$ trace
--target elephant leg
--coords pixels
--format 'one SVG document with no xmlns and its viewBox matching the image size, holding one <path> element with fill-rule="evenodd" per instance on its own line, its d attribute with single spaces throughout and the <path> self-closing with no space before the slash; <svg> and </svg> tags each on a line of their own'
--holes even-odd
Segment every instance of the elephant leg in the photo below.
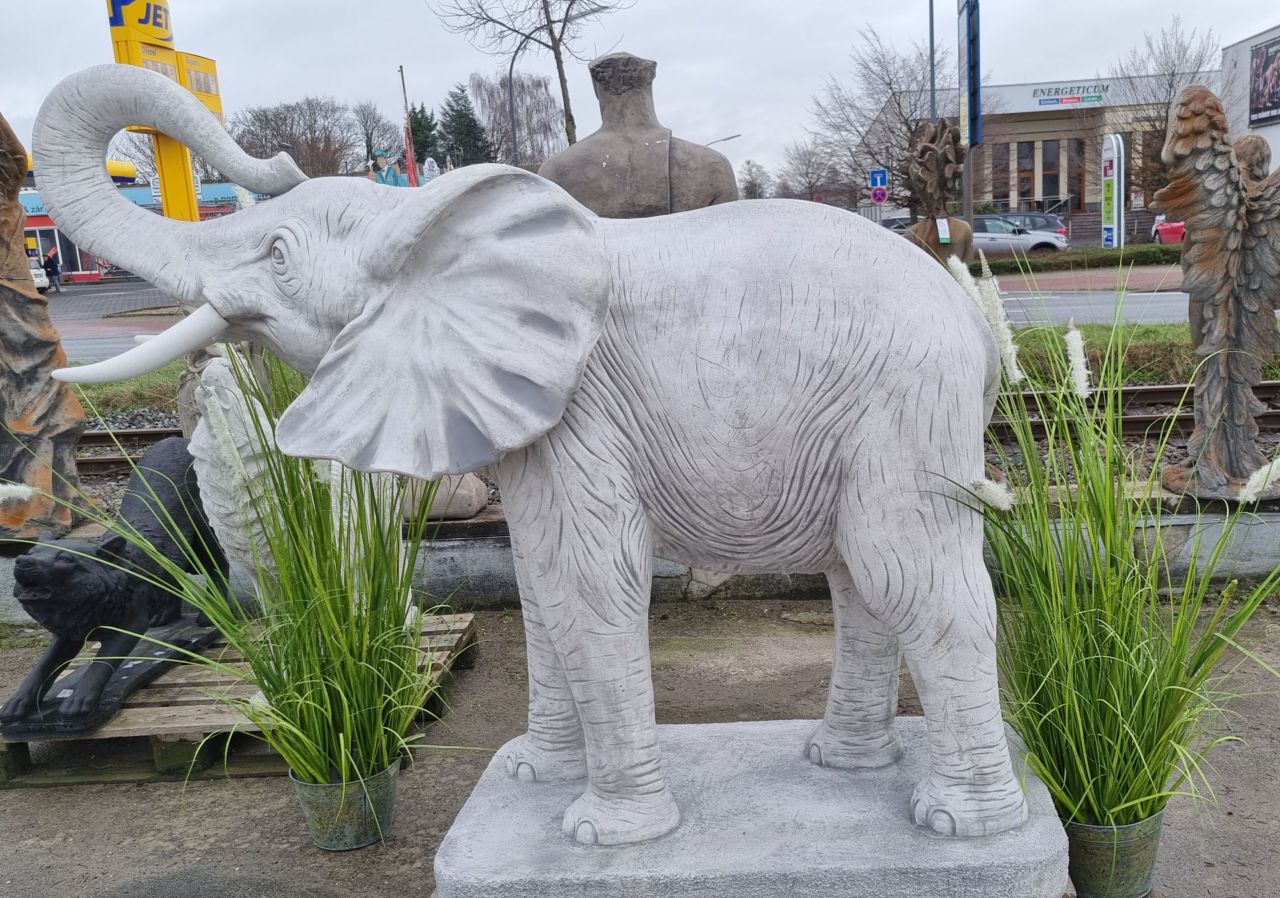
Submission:
<svg viewBox="0 0 1280 898">
<path fill-rule="evenodd" d="M 915 788 L 911 805 L 914 822 L 945 835 L 984 836 L 1015 828 L 1027 819 L 1026 803 L 1013 770 L 1000 711 L 995 658 L 995 607 L 992 586 L 981 556 L 981 516 L 933 484 L 912 483 L 854 493 L 847 504 L 841 549 L 855 585 L 874 615 L 897 635 L 924 707 L 930 744 L 930 773 Z"/>
<path fill-rule="evenodd" d="M 580 779 L 587 775 L 584 735 L 568 679 L 538 611 L 539 603 L 546 600 L 535 596 L 535 587 L 520 552 L 515 550 L 515 565 L 526 638 L 529 688 L 527 733 L 516 740 L 505 760 L 508 774 L 520 779 L 544 782 Z"/>
<path fill-rule="evenodd" d="M 889 628 L 873 616 L 856 588 L 847 568 L 843 565 L 827 574 L 833 599 L 836 628 L 836 651 L 827 707 L 823 720 L 806 743 L 806 756 L 816 765 L 840 768 L 871 768 L 885 766 L 897 760 L 901 754 L 900 741 L 894 728 L 901 661 L 897 638 Z"/>
<path fill-rule="evenodd" d="M 662 774 L 657 740 L 649 654 L 647 614 L 651 582 L 653 540 L 650 524 L 626 471 L 578 445 L 572 428 L 557 429 L 560 442 L 545 441 L 504 457 L 497 470 L 513 541 L 523 558 L 533 618 L 545 631 L 572 694 L 586 747 L 587 791 L 569 806 L 562 821 L 563 833 L 581 844 L 613 845 L 640 842 L 667 834 L 679 824 L 679 811 Z M 575 460 L 590 457 L 590 467 Z"/>
</svg>

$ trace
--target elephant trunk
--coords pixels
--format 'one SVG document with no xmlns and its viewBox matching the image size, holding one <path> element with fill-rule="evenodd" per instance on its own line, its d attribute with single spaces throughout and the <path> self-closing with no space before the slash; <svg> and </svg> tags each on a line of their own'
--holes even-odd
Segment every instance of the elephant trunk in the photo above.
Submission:
<svg viewBox="0 0 1280 898">
<path fill-rule="evenodd" d="M 286 192 L 306 178 L 289 157 L 283 153 L 267 161 L 247 156 L 197 98 L 171 79 L 146 69 L 123 65 L 101 65 L 82 70 L 64 79 L 52 90 L 39 111 L 33 134 L 33 155 L 38 186 L 49 215 L 80 247 L 129 268 L 162 290 L 192 303 L 202 302 L 202 289 L 192 264 L 199 224 L 163 219 L 121 197 L 105 170 L 104 161 L 113 135 L 130 124 L 151 127 L 184 143 L 233 181 L 255 192 L 274 195 Z"/>
</svg>

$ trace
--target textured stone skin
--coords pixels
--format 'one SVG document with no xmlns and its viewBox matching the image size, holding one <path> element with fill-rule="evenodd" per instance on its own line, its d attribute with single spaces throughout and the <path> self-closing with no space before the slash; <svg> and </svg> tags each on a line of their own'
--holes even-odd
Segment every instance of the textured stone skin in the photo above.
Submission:
<svg viewBox="0 0 1280 898">
<path fill-rule="evenodd" d="M 0 114 L 0 411 L 5 429 L 0 432 L 0 481 L 26 485 L 39 493 L 28 499 L 0 500 L 0 537 L 32 538 L 49 529 L 61 534 L 75 524 L 75 509 L 82 505 L 75 462 L 75 447 L 85 427 L 85 412 L 69 386 L 50 380 L 49 373 L 67 364 L 58 333 L 50 322 L 46 299 L 36 291 L 29 269 L 24 240 L 25 213 L 17 195 L 26 175 L 26 152 Z"/>
<path fill-rule="evenodd" d="M 917 823 L 947 835 L 982 836 L 1017 828 L 1027 816 L 1000 718 L 994 655 L 994 599 L 982 556 L 982 514 L 967 504 L 963 486 L 983 475 L 983 432 L 999 387 L 999 357 L 985 320 L 949 274 L 911 245 L 865 219 L 817 204 L 780 200 L 725 204 L 669 216 L 621 221 L 598 218 L 545 178 L 503 166 L 464 167 L 412 192 L 341 177 L 300 183 L 271 202 L 182 230 L 142 212 L 126 245 L 96 223 L 135 214 L 110 188 L 87 177 L 100 163 L 109 137 L 124 121 L 158 127 L 251 187 L 280 175 L 276 165 L 242 157 L 199 102 L 158 74 L 110 65 L 70 76 L 46 100 L 34 131 L 45 202 L 81 246 L 113 242 L 113 257 L 217 315 L 236 333 L 260 340 L 313 378 L 276 429 L 285 452 L 426 478 L 493 465 L 506 505 L 527 634 L 530 688 L 529 731 L 504 759 L 514 777 L 542 782 L 587 776 L 586 788 L 563 815 L 562 832 L 580 843 L 614 845 L 660 837 L 678 826 L 681 811 L 665 777 L 655 732 L 646 609 L 654 554 L 707 571 L 824 573 L 835 593 L 838 653 L 827 714 L 796 752 L 825 767 L 878 767 L 898 757 L 892 702 L 901 656 L 909 665 L 928 717 L 930 765 L 901 806 Z M 167 245 L 174 254 L 141 258 L 127 247 Z M 162 335 L 139 349 L 179 345 Z M 104 376 L 124 364 L 116 359 L 94 370 Z"/>
<path fill-rule="evenodd" d="M 1271 461 L 1255 442 L 1258 430 L 1255 416 L 1265 409 L 1252 390 L 1262 377 L 1261 366 L 1280 350 L 1274 312 L 1280 305 L 1280 169 L 1265 177 L 1270 152 L 1249 136 L 1232 143 L 1220 100 L 1207 87 L 1192 85 L 1183 88 L 1170 110 L 1162 158 L 1170 167 L 1170 182 L 1153 196 L 1152 209 L 1187 223 L 1182 258 L 1184 288 L 1190 296 L 1190 328 L 1197 355 L 1206 361 L 1197 368 L 1193 395 L 1195 428 L 1188 442 L 1188 459 L 1162 469 L 1162 484 L 1170 490 L 1203 498 L 1234 499 L 1253 473 Z M 1268 490 L 1261 498 L 1280 496 L 1280 485 Z"/>
<path fill-rule="evenodd" d="M 605 218 L 634 218 L 680 212 L 738 199 L 736 179 L 729 161 L 715 150 L 677 138 L 657 120 L 651 87 L 657 63 L 625 53 L 613 53 L 594 60 L 589 67 L 602 115 L 602 128 L 544 162 L 538 173 L 561 186 L 580 203 Z"/>
<path fill-rule="evenodd" d="M 685 817 L 681 829 L 655 842 L 619 851 L 584 851 L 561 841 L 554 819 L 557 808 L 573 794 L 573 782 L 522 788 L 504 776 L 503 758 L 517 746 L 501 748 L 436 852 L 435 867 L 438 898 L 643 898 L 696 895 L 700 898 L 829 898 L 1061 898 L 1067 886 L 1067 842 L 1047 789 L 1031 774 L 1026 783 L 1031 819 L 1017 831 L 974 841 L 948 841 L 913 826 L 901 810 L 899 796 L 927 766 L 928 739 L 922 718 L 897 718 L 905 753 L 900 764 L 877 770 L 856 772 L 814 768 L 793 748 L 815 724 L 801 720 L 658 727 L 658 734 Z"/>
</svg>

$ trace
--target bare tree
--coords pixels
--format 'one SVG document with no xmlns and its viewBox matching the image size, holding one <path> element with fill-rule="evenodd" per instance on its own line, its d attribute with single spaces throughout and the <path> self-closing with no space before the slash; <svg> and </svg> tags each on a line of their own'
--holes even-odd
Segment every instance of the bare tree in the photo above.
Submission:
<svg viewBox="0 0 1280 898">
<path fill-rule="evenodd" d="M 776 182 L 764 166 L 748 158 L 742 165 L 738 174 L 740 191 L 742 199 L 761 199 L 773 196 Z"/>
<path fill-rule="evenodd" d="M 494 145 L 498 161 L 510 164 L 538 164 L 565 147 L 565 139 L 562 129 L 563 115 L 561 105 L 551 93 L 549 79 L 545 76 L 516 72 L 514 79 L 514 100 L 517 153 L 512 153 L 510 113 L 512 96 L 506 71 L 491 78 L 475 73 L 470 76 L 469 89 L 479 115 Z"/>
<path fill-rule="evenodd" d="M 291 154 L 304 173 L 311 177 L 340 174 L 350 171 L 364 161 L 362 136 L 349 108 L 330 97 L 309 97 L 293 102 L 269 106 L 249 107 L 239 112 L 231 119 L 229 130 L 234 138 L 248 154 L 264 158 L 286 149 Z"/>
<path fill-rule="evenodd" d="M 890 185 L 898 196 L 905 195 L 905 173 L 899 170 L 898 163 L 905 156 L 910 137 L 921 123 L 930 120 L 930 58 L 928 45 L 917 42 L 905 53 L 886 41 L 870 26 L 862 30 L 850 54 L 850 73 L 846 82 L 832 76 L 812 104 L 816 136 L 832 163 L 833 185 L 842 190 L 850 207 L 855 207 L 866 189 L 868 172 L 873 168 L 887 168 L 890 173 Z M 955 116 L 957 104 L 956 71 L 950 52 L 942 47 L 935 54 L 934 64 L 937 76 L 937 115 Z"/>
<path fill-rule="evenodd" d="M 112 141 L 108 152 L 110 157 L 133 163 L 137 172 L 137 179 L 150 185 L 157 182 L 158 175 L 152 135 L 140 132 L 121 131 Z M 224 176 L 195 153 L 191 153 L 193 173 L 199 182 L 211 183 L 224 180 Z"/>
<path fill-rule="evenodd" d="M 818 194 L 823 193 L 833 176 L 833 165 L 826 146 L 817 137 L 791 143 L 785 150 L 785 164 L 778 174 L 777 195 L 790 195 L 812 201 Z"/>
<path fill-rule="evenodd" d="M 1185 32 L 1179 16 L 1175 14 L 1161 31 L 1145 33 L 1143 39 L 1112 65 L 1109 75 L 1113 81 L 1111 103 L 1131 105 L 1135 131 L 1143 135 L 1142 160 L 1131 171 L 1133 179 L 1149 199 L 1170 180 L 1169 168 L 1159 156 L 1165 140 L 1168 111 L 1185 85 L 1215 80 L 1221 60 L 1221 44 L 1212 29 L 1200 34 L 1194 29 Z M 1224 85 L 1214 84 L 1215 89 L 1222 94 Z"/>
<path fill-rule="evenodd" d="M 374 102 L 368 100 L 352 105 L 351 114 L 361 138 L 365 161 L 372 160 L 377 149 L 386 149 L 391 150 L 403 144 L 403 130 L 382 114 Z"/>
<path fill-rule="evenodd" d="M 572 111 L 565 66 L 565 55 L 580 59 L 573 47 L 586 23 L 613 11 L 630 7 L 635 0 L 440 0 L 430 8 L 450 31 L 465 35 L 472 44 L 484 52 L 501 56 L 517 55 L 530 44 L 551 52 L 559 78 L 565 135 L 569 144 L 576 143 L 576 128 Z"/>
</svg>

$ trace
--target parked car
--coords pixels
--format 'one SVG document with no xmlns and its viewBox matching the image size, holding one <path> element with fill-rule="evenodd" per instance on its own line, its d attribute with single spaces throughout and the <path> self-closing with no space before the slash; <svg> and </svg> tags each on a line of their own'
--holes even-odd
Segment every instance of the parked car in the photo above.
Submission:
<svg viewBox="0 0 1280 898">
<path fill-rule="evenodd" d="M 31 274 L 38 292 L 43 294 L 49 289 L 50 285 L 47 275 L 42 266 L 40 259 L 33 257 L 29 257 L 29 265 L 31 270 Z"/>
<path fill-rule="evenodd" d="M 1068 231 L 1063 221 L 1058 215 L 1047 213 L 1010 212 L 1002 215 L 1003 218 L 1028 231 L 1044 231 L 1058 233 L 1064 237 L 1068 237 Z"/>
<path fill-rule="evenodd" d="M 1019 226 L 1005 217 L 997 215 L 978 215 L 973 218 L 973 238 L 975 250 L 981 249 L 987 255 L 1069 250 L 1070 246 L 1066 236 L 1055 231 L 1032 231 Z"/>
<path fill-rule="evenodd" d="M 1155 241 L 1160 244 L 1181 244 L 1185 236 L 1185 222 L 1179 221 L 1175 222 L 1163 221 L 1155 225 Z"/>
<path fill-rule="evenodd" d="M 903 217 L 892 217 L 881 219 L 880 224 L 884 227 L 898 233 L 904 232 L 910 227 L 911 221 L 909 217 L 901 216 Z"/>
</svg>

